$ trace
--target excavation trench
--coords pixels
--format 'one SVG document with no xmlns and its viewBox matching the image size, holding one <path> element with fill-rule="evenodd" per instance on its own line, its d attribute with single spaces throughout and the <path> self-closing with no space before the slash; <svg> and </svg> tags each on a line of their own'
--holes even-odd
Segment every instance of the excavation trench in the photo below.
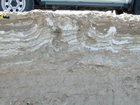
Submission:
<svg viewBox="0 0 140 105">
<path fill-rule="evenodd" d="M 33 10 L 35 11 L 20 13 L 5 13 L 10 16 L 10 19 L 1 19 L 0 22 L 0 105 L 139 105 L 140 101 L 140 30 L 140 16 L 129 15 L 125 14 L 119 16 L 110 13 L 85 11 L 80 12 L 76 11 L 54 11 L 56 12 L 49 11 Z"/>
</svg>

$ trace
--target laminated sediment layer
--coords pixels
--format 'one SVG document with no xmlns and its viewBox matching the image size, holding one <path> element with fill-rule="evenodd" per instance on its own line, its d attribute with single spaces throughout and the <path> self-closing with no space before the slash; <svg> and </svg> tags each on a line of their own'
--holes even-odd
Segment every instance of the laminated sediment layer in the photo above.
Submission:
<svg viewBox="0 0 140 105">
<path fill-rule="evenodd" d="M 20 13 L 5 13 L 10 16 L 10 20 L 2 19 L 0 21 L 0 105 L 139 105 L 140 101 L 140 25 L 140 16 L 129 15 L 125 14 L 119 16 L 110 13 L 85 11 L 49 11 L 33 10 L 35 11 Z"/>
</svg>

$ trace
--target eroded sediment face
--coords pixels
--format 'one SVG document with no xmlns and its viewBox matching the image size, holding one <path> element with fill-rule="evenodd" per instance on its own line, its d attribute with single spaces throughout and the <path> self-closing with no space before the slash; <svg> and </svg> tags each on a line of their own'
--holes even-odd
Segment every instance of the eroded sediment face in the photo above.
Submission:
<svg viewBox="0 0 140 105">
<path fill-rule="evenodd" d="M 125 14 L 118 16 L 111 14 L 100 12 L 84 12 L 58 11 L 54 12 L 48 11 L 41 11 L 34 11 L 22 13 L 7 13 L 11 16 L 11 20 L 0 20 L 0 105 L 76 105 L 138 105 L 140 102 L 140 97 L 139 93 L 140 89 L 140 39 L 140 16 L 127 15 Z"/>
</svg>

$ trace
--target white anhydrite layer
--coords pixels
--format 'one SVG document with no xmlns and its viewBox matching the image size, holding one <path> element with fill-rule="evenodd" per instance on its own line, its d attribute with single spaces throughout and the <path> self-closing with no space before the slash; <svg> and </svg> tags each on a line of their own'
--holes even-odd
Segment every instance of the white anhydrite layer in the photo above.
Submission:
<svg viewBox="0 0 140 105">
<path fill-rule="evenodd" d="M 132 51 L 139 50 L 140 46 L 138 41 L 134 41 L 140 39 L 140 37 L 131 35 L 132 34 L 139 33 L 139 32 L 135 32 L 139 25 L 134 21 L 139 21 L 138 17 L 122 15 L 119 16 L 107 14 L 95 12 L 96 13 L 87 11 L 81 13 L 69 11 L 71 13 L 69 14 L 65 13 L 63 10 L 62 14 L 60 11 L 52 12 L 42 12 L 32 11 L 34 12 L 18 14 L 19 17 L 18 20 L 11 21 L 1 25 L 0 26 L 4 30 L 0 30 L 0 56 L 23 55 L 25 54 L 23 53 L 34 53 L 35 51 L 39 51 L 43 47 L 45 52 L 46 48 L 53 49 L 59 53 L 60 50 L 60 52 L 65 49 L 65 51 L 84 51 L 85 48 L 91 51 L 96 51 L 101 50 L 110 51 L 114 53 L 118 53 L 123 50 L 128 50 Z M 131 29 L 125 30 L 121 34 L 120 30 L 123 28 L 127 29 L 127 27 Z M 136 33 L 130 33 L 126 31 L 132 30 L 130 32 L 134 32 Z M 27 17 L 28 15 L 30 16 L 32 13 L 32 17 Z M 9 29 L 8 31 L 6 28 L 7 26 Z M 134 26 L 131 28 L 128 26 Z"/>
</svg>

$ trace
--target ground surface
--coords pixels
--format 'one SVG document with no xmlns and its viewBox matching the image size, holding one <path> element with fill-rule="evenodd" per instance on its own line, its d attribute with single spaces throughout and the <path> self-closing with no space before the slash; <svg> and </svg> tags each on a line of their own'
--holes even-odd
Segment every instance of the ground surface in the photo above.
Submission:
<svg viewBox="0 0 140 105">
<path fill-rule="evenodd" d="M 136 16 L 124 14 L 117 16 L 111 13 L 82 11 L 81 12 L 67 11 L 54 11 L 56 12 L 48 11 L 34 10 L 34 11 L 22 13 L 6 13 L 12 18 L 8 20 L 2 19 L 0 21 L 0 105 L 139 105 L 140 101 L 140 23 L 140 16 Z"/>
</svg>

